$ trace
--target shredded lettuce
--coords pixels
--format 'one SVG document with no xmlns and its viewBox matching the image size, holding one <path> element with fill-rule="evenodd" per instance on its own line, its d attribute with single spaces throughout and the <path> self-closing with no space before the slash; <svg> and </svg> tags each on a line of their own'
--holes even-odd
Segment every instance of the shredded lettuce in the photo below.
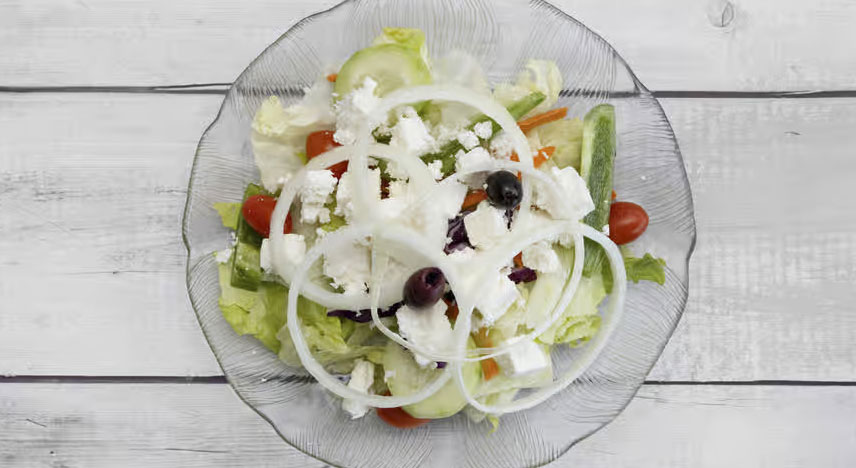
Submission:
<svg viewBox="0 0 856 468">
<path fill-rule="evenodd" d="M 280 342 L 275 336 L 285 323 L 286 315 L 285 307 L 277 307 L 285 303 L 287 292 L 286 288 L 276 283 L 262 282 L 257 291 L 250 291 L 230 286 L 231 270 L 229 264 L 219 264 L 219 279 L 221 290 L 219 305 L 226 320 L 239 335 L 252 335 L 266 347 L 276 353 L 280 351 Z"/>
<path fill-rule="evenodd" d="M 241 203 L 218 202 L 213 204 L 213 208 L 217 211 L 221 218 L 221 221 L 224 227 L 237 231 L 237 227 L 240 220 L 241 212 Z"/>
<path fill-rule="evenodd" d="M 577 290 L 570 304 L 561 317 L 546 331 L 537 339 L 541 342 L 547 344 L 570 343 L 575 343 L 589 339 L 598 331 L 601 321 L 598 311 L 598 306 L 606 296 L 602 275 L 592 275 L 590 278 L 583 277 Z"/>
<path fill-rule="evenodd" d="M 635 257 L 628 247 L 621 245 L 621 251 L 623 258 L 626 272 L 627 280 L 636 283 L 640 281 L 652 281 L 662 286 L 665 282 L 665 269 L 666 263 L 664 259 L 655 257 L 649 253 L 645 253 L 641 258 Z M 604 284 L 607 292 L 611 292 L 613 284 L 613 280 L 611 270 L 606 263 L 603 269 Z"/>
<path fill-rule="evenodd" d="M 518 76 L 516 82 L 512 84 L 504 83 L 494 87 L 494 97 L 505 105 L 509 104 L 523 97 L 532 92 L 542 92 L 547 98 L 526 115 L 532 115 L 544 112 L 556 104 L 563 85 L 563 79 L 560 71 L 555 61 L 531 59 L 527 63 L 526 67 Z"/>
</svg>

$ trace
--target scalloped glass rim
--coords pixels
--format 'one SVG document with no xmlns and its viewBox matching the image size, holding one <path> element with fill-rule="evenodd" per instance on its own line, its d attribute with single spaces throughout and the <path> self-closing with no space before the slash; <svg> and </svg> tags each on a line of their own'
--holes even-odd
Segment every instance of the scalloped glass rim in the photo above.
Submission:
<svg viewBox="0 0 856 468">
<path fill-rule="evenodd" d="M 661 106 L 608 43 L 576 20 L 544 1 L 432 0 L 349 0 L 299 21 L 250 64 L 231 87 L 216 118 L 202 136 L 193 163 L 183 224 L 183 238 L 188 251 L 187 284 L 191 302 L 204 334 L 226 376 L 239 396 L 274 427 L 284 440 L 305 453 L 334 465 L 382 467 L 487 466 L 538 466 L 553 461 L 577 443 L 612 420 L 629 403 L 667 343 L 685 307 L 688 289 L 688 266 L 696 235 L 691 194 L 678 144 Z M 643 283 L 630 285 L 624 318 L 600 358 L 576 383 L 540 406 L 521 413 L 503 416 L 497 433 L 487 435 L 488 427 L 471 423 L 462 415 L 407 431 L 393 430 L 372 414 L 360 420 L 350 421 L 334 400 L 303 372 L 286 366 L 254 339 L 237 336 L 219 312 L 217 266 L 211 253 L 229 246 L 229 237 L 212 206 L 215 201 L 238 201 L 247 183 L 258 180 L 248 140 L 251 119 L 261 100 L 274 93 L 291 103 L 330 64 L 340 63 L 358 48 L 366 45 L 383 25 L 414 26 L 426 30 L 432 57 L 458 47 L 477 57 L 493 82 L 510 81 L 528 57 L 555 59 L 570 86 L 562 93 L 560 103 L 569 107 L 571 116 L 580 116 L 595 103 L 608 102 L 616 106 L 619 130 L 619 156 L 616 163 L 615 185 L 620 197 L 644 205 L 652 220 L 648 231 L 634 248 L 664 257 L 668 263 L 666 286 Z M 575 351 L 565 350 L 563 358 L 572 359 Z M 324 33 L 335 28 L 337 38 Z"/>
</svg>

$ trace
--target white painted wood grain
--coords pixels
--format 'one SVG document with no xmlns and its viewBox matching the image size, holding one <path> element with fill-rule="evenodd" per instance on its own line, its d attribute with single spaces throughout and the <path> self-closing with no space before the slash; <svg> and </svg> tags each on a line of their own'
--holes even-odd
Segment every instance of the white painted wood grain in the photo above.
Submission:
<svg viewBox="0 0 856 468">
<path fill-rule="evenodd" d="M 299 19 L 336 4 L 336 0 L 263 0 L 236 2 L 228 0 L 156 1 L 66 0 L 0 0 L 0 86 L 26 86 L 159 85 L 231 82 L 255 56 Z M 615 0 L 555 0 L 555 4 L 576 17 L 610 41 L 652 90 L 782 91 L 856 88 L 856 61 L 852 60 L 852 44 L 855 39 L 856 3 L 845 0 L 665 0 L 642 2 Z"/>
<path fill-rule="evenodd" d="M 268 424 L 243 404 L 226 385 L 114 384 L 0 384 L 0 405 L 4 412 L 0 422 L 0 465 L 11 467 L 63 466 L 74 467 L 263 467 L 318 467 L 323 466 L 284 443 Z M 790 387 L 646 386 L 616 421 L 578 445 L 550 467 L 622 468 L 671 467 L 715 468 L 802 467 L 850 468 L 856 456 L 856 423 L 844 416 L 856 413 L 856 387 Z"/>
<path fill-rule="evenodd" d="M 216 110 L 219 96 L 96 94 L 0 94 L 0 100 L 0 222 L 0 374 L 83 375 L 220 375 L 199 330 L 185 294 L 180 223 L 186 180 L 197 138 Z M 856 380 L 856 305 L 856 221 L 847 188 L 856 167 L 856 100 L 815 99 L 763 100 L 677 100 L 664 101 L 682 146 L 695 196 L 699 241 L 691 268 L 690 302 L 678 330 L 650 378 L 656 380 Z"/>
</svg>

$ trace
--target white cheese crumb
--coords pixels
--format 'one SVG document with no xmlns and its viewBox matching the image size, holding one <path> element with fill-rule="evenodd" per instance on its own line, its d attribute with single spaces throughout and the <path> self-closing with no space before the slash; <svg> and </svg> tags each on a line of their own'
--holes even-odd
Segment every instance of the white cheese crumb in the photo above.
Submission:
<svg viewBox="0 0 856 468">
<path fill-rule="evenodd" d="M 323 268 L 324 275 L 332 279 L 331 284 L 334 288 L 342 288 L 345 294 L 360 294 L 366 292 L 366 284 L 370 277 L 370 252 L 366 246 L 355 243 L 347 243 L 329 251 L 324 257 Z"/>
<path fill-rule="evenodd" d="M 370 389 L 374 380 L 374 364 L 364 360 L 358 359 L 352 372 L 348 383 L 348 387 L 363 393 L 370 394 Z M 369 408 L 365 405 L 351 399 L 345 398 L 342 404 L 343 409 L 349 413 L 352 419 L 356 419 L 362 417 L 368 412 Z"/>
<path fill-rule="evenodd" d="M 457 172 L 471 172 L 475 170 L 490 170 L 490 164 L 492 160 L 489 153 L 483 147 L 477 147 L 468 152 L 459 151 L 456 155 L 456 168 Z"/>
<path fill-rule="evenodd" d="M 454 343 L 453 334 L 451 325 L 445 314 L 447 307 L 444 301 L 439 301 L 426 309 L 413 309 L 405 305 L 396 313 L 400 334 L 407 340 L 433 353 L 442 354 L 450 354 Z M 415 360 L 421 367 L 436 366 L 434 361 L 418 354 L 414 353 Z"/>
<path fill-rule="evenodd" d="M 334 140 L 343 145 L 353 145 L 360 130 L 365 127 L 369 114 L 380 104 L 380 98 L 374 94 L 377 87 L 377 82 L 367 75 L 361 86 L 344 96 L 335 106 L 336 120 L 336 131 L 334 135 Z"/>
<path fill-rule="evenodd" d="M 508 232 L 504 211 L 493 207 L 487 201 L 483 201 L 478 205 L 477 210 L 464 216 L 464 224 L 471 244 L 480 249 L 488 249 L 494 245 L 498 240 L 502 236 Z"/>
<path fill-rule="evenodd" d="M 301 212 L 301 221 L 305 223 L 326 223 L 330 221 L 330 211 L 323 206 L 330 200 L 330 196 L 336 188 L 337 180 L 330 170 L 315 170 L 306 172 L 306 179 L 304 185 L 300 188 L 299 196 L 301 203 L 300 214 Z"/>
<path fill-rule="evenodd" d="M 498 364 L 504 373 L 512 377 L 518 377 L 535 373 L 551 367 L 550 359 L 541 346 L 533 341 L 527 341 L 516 345 L 511 348 L 509 352 L 497 357 Z"/>
<path fill-rule="evenodd" d="M 609 236 L 610 232 L 610 228 L 608 223 L 601 228 L 601 232 L 608 236 Z"/>
<path fill-rule="evenodd" d="M 579 220 L 595 208 L 586 184 L 573 167 L 559 169 L 553 166 L 548 174 L 555 180 L 559 187 L 558 197 L 554 196 L 552 192 L 541 184 L 536 183 L 534 193 L 534 204 L 545 210 L 555 219 L 566 219 Z"/>
<path fill-rule="evenodd" d="M 457 139 L 460 144 L 468 151 L 474 148 L 479 145 L 479 140 L 475 133 L 471 131 L 462 131 L 457 135 Z"/>
<path fill-rule="evenodd" d="M 490 150 L 494 156 L 500 159 L 510 159 L 514 149 L 513 141 L 508 133 L 504 131 L 501 131 L 495 135 L 490 144 Z"/>
<path fill-rule="evenodd" d="M 431 162 L 427 164 L 428 168 L 432 175 L 434 179 L 438 181 L 443 179 L 443 173 L 442 169 L 443 165 L 442 161 L 438 159 Z"/>
<path fill-rule="evenodd" d="M 407 107 L 399 118 L 397 123 L 390 131 L 391 137 L 390 146 L 400 148 L 409 153 L 414 153 L 419 154 L 427 152 L 435 148 L 436 144 L 435 140 L 423 121 L 412 107 Z"/>
<path fill-rule="evenodd" d="M 548 273 L 558 271 L 561 267 L 560 260 L 556 252 L 548 242 L 543 241 L 534 244 L 526 248 L 522 252 L 522 261 L 525 266 L 533 269 L 540 273 Z"/>
<path fill-rule="evenodd" d="M 493 133 L 493 129 L 492 125 L 490 121 L 484 121 L 486 122 L 481 122 L 475 125 L 473 129 L 476 136 L 482 139 L 487 139 L 491 137 Z"/>
<path fill-rule="evenodd" d="M 338 184 L 338 189 L 336 192 L 336 197 L 337 205 L 333 214 L 344 216 L 347 222 L 351 223 L 354 212 L 351 190 L 353 172 L 347 170 L 342 176 Z M 372 169 L 368 171 L 368 178 L 366 184 L 371 192 L 375 194 L 375 200 L 380 200 L 381 196 L 380 191 L 381 182 L 380 181 L 380 173 L 379 169 Z"/>
<path fill-rule="evenodd" d="M 499 272 L 492 280 L 483 285 L 483 292 L 477 300 L 476 307 L 481 314 L 484 326 L 491 326 L 516 302 L 522 297 L 514 282 L 509 279 L 506 274 Z"/>
</svg>

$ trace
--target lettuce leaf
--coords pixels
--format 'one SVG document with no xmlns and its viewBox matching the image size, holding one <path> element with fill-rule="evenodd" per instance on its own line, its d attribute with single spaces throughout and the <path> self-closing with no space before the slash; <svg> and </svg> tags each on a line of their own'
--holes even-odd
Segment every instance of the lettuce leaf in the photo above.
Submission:
<svg viewBox="0 0 856 468">
<path fill-rule="evenodd" d="M 419 54 L 426 65 L 430 65 L 426 42 L 425 34 L 422 30 L 414 28 L 406 28 L 384 27 L 381 34 L 373 40 L 372 46 L 388 44 L 395 44 L 411 50 Z"/>
<path fill-rule="evenodd" d="M 643 281 L 651 281 L 663 286 L 665 282 L 665 269 L 666 263 L 664 259 L 655 257 L 649 253 L 646 253 L 640 258 L 633 256 L 632 252 L 625 246 L 621 246 L 621 251 L 623 258 L 626 272 L 627 280 L 636 283 Z M 613 284 L 613 279 L 611 269 L 608 262 L 604 262 L 603 271 L 604 283 L 607 292 L 611 292 Z"/>
<path fill-rule="evenodd" d="M 495 87 L 493 96 L 505 106 L 535 91 L 543 93 L 546 97 L 544 101 L 527 114 L 527 116 L 545 112 L 556 104 L 563 85 L 563 79 L 560 71 L 556 63 L 550 60 L 544 60 L 530 59 L 513 84 L 504 83 Z"/>
<path fill-rule="evenodd" d="M 546 344 L 569 343 L 576 343 L 590 339 L 599 329 L 601 321 L 598 310 L 598 306 L 607 295 L 604 285 L 603 277 L 599 275 L 593 275 L 589 277 L 583 277 L 573 299 L 561 317 L 546 331 L 537 339 L 541 342 Z"/>
<path fill-rule="evenodd" d="M 573 167 L 579 172 L 580 166 L 583 122 L 577 118 L 560 120 L 545 124 L 533 129 L 526 135 L 532 149 L 552 146 L 557 150 L 550 159 L 558 168 Z"/>
<path fill-rule="evenodd" d="M 284 286 L 274 282 L 262 282 L 257 291 L 250 291 L 230 286 L 231 271 L 228 264 L 219 265 L 219 276 L 221 291 L 219 305 L 226 320 L 239 335 L 252 335 L 289 365 L 300 367 L 301 363 L 294 348 L 286 323 L 288 289 Z M 376 363 L 382 362 L 383 346 L 372 343 L 379 335 L 366 324 L 359 324 L 336 317 L 328 317 L 326 308 L 301 296 L 298 303 L 298 314 L 301 319 L 303 333 L 315 357 L 334 372 L 349 372 L 357 358 L 364 358 Z"/>
<path fill-rule="evenodd" d="M 236 230 L 240 219 L 241 207 L 241 203 L 218 202 L 213 204 L 213 208 L 217 211 L 221 218 L 221 221 L 224 227 L 234 230 Z"/>
</svg>

